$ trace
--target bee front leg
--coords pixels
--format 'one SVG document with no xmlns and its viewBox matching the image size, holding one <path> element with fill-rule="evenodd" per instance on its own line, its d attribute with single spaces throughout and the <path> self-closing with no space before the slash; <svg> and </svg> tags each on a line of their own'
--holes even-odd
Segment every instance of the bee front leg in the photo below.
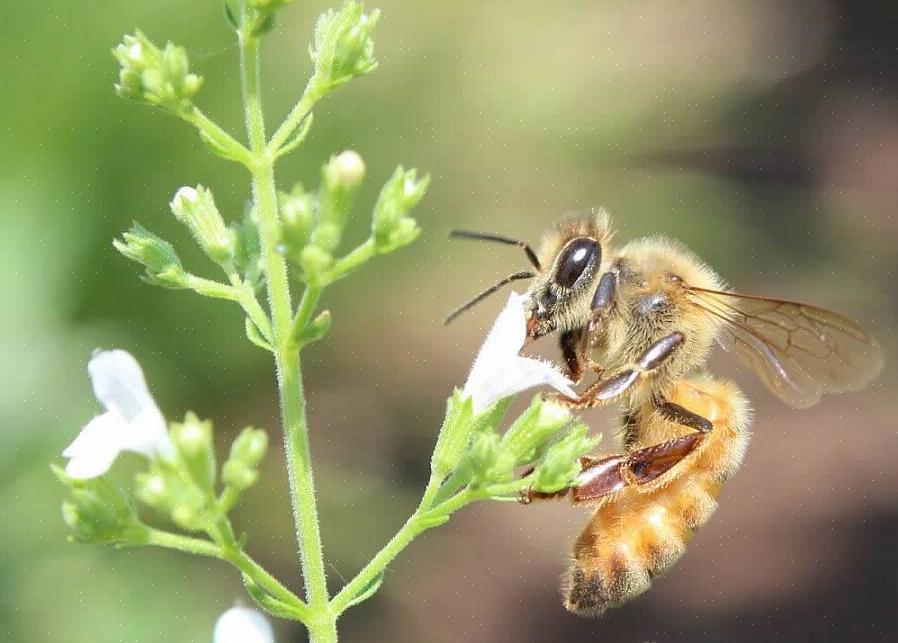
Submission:
<svg viewBox="0 0 898 643">
<path fill-rule="evenodd" d="M 562 333 L 560 337 L 560 346 L 566 369 L 568 378 L 575 384 L 579 382 L 582 377 L 584 370 L 584 364 L 591 367 L 592 363 L 588 357 L 589 343 L 587 327 L 583 327 Z"/>
<path fill-rule="evenodd" d="M 642 378 L 658 368 L 672 355 L 674 351 L 684 340 L 683 333 L 675 332 L 658 340 L 649 346 L 637 359 L 635 363 L 621 370 L 615 374 L 599 381 L 589 387 L 576 399 L 561 397 L 555 398 L 559 403 L 572 408 L 592 408 L 603 404 L 625 393 Z"/>
</svg>

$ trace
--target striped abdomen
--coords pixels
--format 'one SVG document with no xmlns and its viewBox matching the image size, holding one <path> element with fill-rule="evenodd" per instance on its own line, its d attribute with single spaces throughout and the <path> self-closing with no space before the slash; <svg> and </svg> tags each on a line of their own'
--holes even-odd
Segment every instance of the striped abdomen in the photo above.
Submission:
<svg viewBox="0 0 898 643">
<path fill-rule="evenodd" d="M 681 381 L 666 398 L 713 422 L 713 430 L 704 436 L 696 449 L 663 475 L 647 484 L 631 484 L 599 501 L 594 515 L 575 544 L 572 563 L 564 584 L 565 606 L 573 612 L 596 615 L 629 600 L 650 588 L 652 578 L 667 571 L 684 552 L 690 535 L 707 521 L 717 506 L 717 498 L 725 481 L 739 466 L 748 441 L 750 416 L 747 402 L 735 384 L 704 376 Z M 693 431 L 652 412 L 635 415 L 637 424 L 631 429 L 635 438 L 627 452 L 668 441 Z"/>
</svg>

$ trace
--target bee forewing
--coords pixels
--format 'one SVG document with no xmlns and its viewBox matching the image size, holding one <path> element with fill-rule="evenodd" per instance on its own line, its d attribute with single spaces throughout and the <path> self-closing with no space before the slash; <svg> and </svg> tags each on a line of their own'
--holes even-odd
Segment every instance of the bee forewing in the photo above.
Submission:
<svg viewBox="0 0 898 643">
<path fill-rule="evenodd" d="M 694 303 L 719 320 L 722 327 L 721 344 L 754 370 L 769 389 L 789 405 L 799 408 L 811 407 L 825 394 L 848 392 L 858 390 L 869 384 L 882 369 L 883 361 L 881 350 L 876 339 L 852 321 L 836 313 L 814 306 L 796 302 L 694 288 L 689 288 Z"/>
</svg>

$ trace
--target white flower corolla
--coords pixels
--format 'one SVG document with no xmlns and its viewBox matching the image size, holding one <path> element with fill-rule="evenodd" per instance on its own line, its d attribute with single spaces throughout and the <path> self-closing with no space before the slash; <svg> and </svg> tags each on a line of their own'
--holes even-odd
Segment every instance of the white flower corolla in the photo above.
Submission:
<svg viewBox="0 0 898 643">
<path fill-rule="evenodd" d="M 102 475 L 109 469 L 120 452 L 131 451 L 153 458 L 159 457 L 169 459 L 174 457 L 174 447 L 169 437 L 165 420 L 149 392 L 142 370 L 134 357 L 124 350 L 96 351 L 88 365 L 88 372 L 91 378 L 95 396 L 107 411 L 92 419 L 75 439 L 63 452 L 63 456 L 70 459 L 65 470 L 71 478 L 86 479 Z"/>
<path fill-rule="evenodd" d="M 275 639 L 271 626 L 261 612 L 250 608 L 237 606 L 225 611 L 216 622 L 213 635 L 213 643 L 274 643 Z"/>
<path fill-rule="evenodd" d="M 569 381 L 554 364 L 542 360 L 519 356 L 526 339 L 526 322 L 524 308 L 524 296 L 512 292 L 505 307 L 500 313 L 486 338 L 474 363 L 462 393 L 463 397 L 472 397 L 474 413 L 480 413 L 499 400 L 530 388 L 547 385 L 569 397 L 578 397 Z"/>
</svg>

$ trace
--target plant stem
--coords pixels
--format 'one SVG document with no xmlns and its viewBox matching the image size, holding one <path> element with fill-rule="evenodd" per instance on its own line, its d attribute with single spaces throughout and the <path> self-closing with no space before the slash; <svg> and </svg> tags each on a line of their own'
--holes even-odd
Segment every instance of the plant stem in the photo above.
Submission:
<svg viewBox="0 0 898 643">
<path fill-rule="evenodd" d="M 178 550 L 187 553 L 222 559 L 223 555 L 221 548 L 216 544 L 208 540 L 190 537 L 154 529 L 149 529 L 147 536 L 146 544 L 148 544 Z"/>
<path fill-rule="evenodd" d="M 328 597 L 311 463 L 299 354 L 290 344 L 293 317 L 286 260 L 278 251 L 279 225 L 273 163 L 274 155 L 266 148 L 264 120 L 258 86 L 259 76 L 258 39 L 246 30 L 240 33 L 241 71 L 247 130 L 254 159 L 253 176 L 253 197 L 259 221 L 263 261 L 272 321 L 272 343 L 275 357 L 283 423 L 288 475 L 301 564 L 310 613 L 307 625 L 312 640 L 318 643 L 336 642 L 336 619 L 328 605 Z"/>
<path fill-rule="evenodd" d="M 453 512 L 475 500 L 486 496 L 481 493 L 466 489 L 440 505 L 429 509 L 422 503 L 402 527 L 390 540 L 352 580 L 344 586 L 331 602 L 331 608 L 338 615 L 347 609 L 357 595 L 372 583 L 399 554 L 421 533 L 440 524 L 440 518 L 447 517 Z"/>
</svg>

